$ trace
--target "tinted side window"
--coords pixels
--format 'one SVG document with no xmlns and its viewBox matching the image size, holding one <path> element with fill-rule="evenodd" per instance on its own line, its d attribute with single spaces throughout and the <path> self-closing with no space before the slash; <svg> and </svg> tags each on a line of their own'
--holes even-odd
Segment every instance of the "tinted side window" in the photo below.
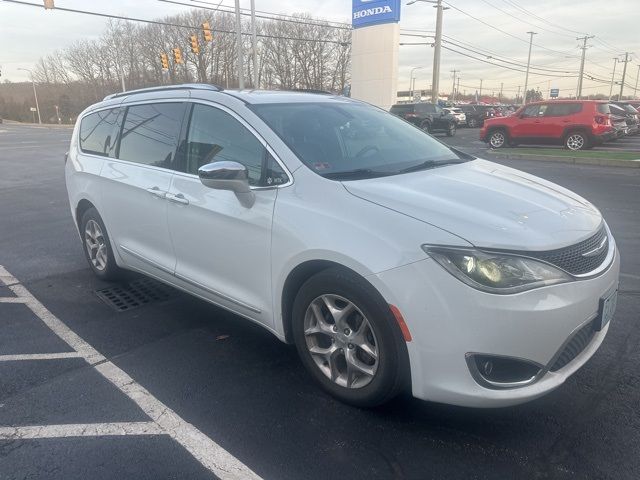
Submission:
<svg viewBox="0 0 640 480">
<path fill-rule="evenodd" d="M 526 107 L 525 107 L 522 113 L 523 117 L 534 117 L 538 116 L 539 109 L 539 105 L 534 105 Z"/>
<path fill-rule="evenodd" d="M 555 116 L 565 116 L 574 114 L 580 112 L 582 109 L 582 105 L 577 103 L 575 104 L 549 104 L 545 114 L 546 117 Z"/>
<path fill-rule="evenodd" d="M 198 168 L 206 164 L 218 161 L 234 161 L 245 165 L 248 169 L 250 185 L 258 186 L 266 184 L 266 178 L 263 179 L 264 168 L 263 167 L 267 157 L 266 149 L 253 134 L 231 115 L 219 109 L 201 104 L 194 104 L 189 125 L 186 150 L 187 162 L 186 173 L 197 174 Z"/>
<path fill-rule="evenodd" d="M 185 104 L 181 103 L 155 103 L 153 104 L 137 105 L 129 107 L 127 111 L 121 135 L 118 158 L 132 162 L 172 169 L 178 169 L 175 156 L 184 112 Z"/>
<path fill-rule="evenodd" d="M 109 109 L 90 114 L 83 118 L 80 125 L 80 132 L 79 137 L 80 143 L 80 147 L 83 152 L 103 156 L 112 156 L 113 148 L 115 144 L 114 138 L 115 132 L 114 126 L 116 122 L 118 114 L 118 109 Z"/>
<path fill-rule="evenodd" d="M 402 115 L 408 113 L 413 113 L 414 109 L 414 106 L 410 104 L 402 104 L 398 105 L 393 105 L 390 110 L 390 114 L 391 113 L 398 115 Z"/>
<path fill-rule="evenodd" d="M 597 111 L 602 114 L 610 114 L 609 104 L 598 104 L 597 107 Z"/>
</svg>

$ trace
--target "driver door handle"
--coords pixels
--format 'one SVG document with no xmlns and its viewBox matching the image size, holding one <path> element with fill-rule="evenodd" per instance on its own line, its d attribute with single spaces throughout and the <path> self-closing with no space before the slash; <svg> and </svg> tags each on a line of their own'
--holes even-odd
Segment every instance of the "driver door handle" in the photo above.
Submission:
<svg viewBox="0 0 640 480">
<path fill-rule="evenodd" d="M 176 203 L 187 205 L 189 204 L 189 200 L 185 198 L 183 194 L 181 193 L 176 194 L 166 193 L 165 198 L 170 201 Z"/>
</svg>

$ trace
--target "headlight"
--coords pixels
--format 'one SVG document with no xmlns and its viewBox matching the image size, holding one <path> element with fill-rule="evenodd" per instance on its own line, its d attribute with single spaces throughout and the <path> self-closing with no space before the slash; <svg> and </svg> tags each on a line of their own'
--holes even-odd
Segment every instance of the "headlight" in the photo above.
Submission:
<svg viewBox="0 0 640 480">
<path fill-rule="evenodd" d="M 473 249 L 453 248 L 422 245 L 423 250 L 448 271 L 464 283 L 482 291 L 498 294 L 510 294 L 541 287 L 570 281 L 574 279 L 565 272 L 546 263 L 529 258 L 508 254 L 485 252 Z"/>
</svg>

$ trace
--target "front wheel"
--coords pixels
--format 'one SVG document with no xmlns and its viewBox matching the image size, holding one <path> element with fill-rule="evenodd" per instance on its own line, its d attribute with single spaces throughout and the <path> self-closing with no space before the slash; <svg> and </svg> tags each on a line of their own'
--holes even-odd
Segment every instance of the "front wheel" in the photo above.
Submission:
<svg viewBox="0 0 640 480">
<path fill-rule="evenodd" d="M 565 145 L 569 150 L 576 151 L 585 149 L 589 148 L 589 139 L 584 133 L 580 132 L 570 132 L 565 139 Z"/>
<path fill-rule="evenodd" d="M 473 118 L 470 118 L 467 122 L 467 123 L 470 128 L 474 128 L 478 126 L 478 122 L 477 119 Z"/>
<path fill-rule="evenodd" d="M 404 378 L 408 366 L 403 360 L 403 341 L 388 306 L 373 287 L 354 273 L 338 268 L 330 268 L 311 277 L 300 289 L 294 302 L 292 323 L 293 335 L 298 353 L 305 367 L 319 385 L 326 391 L 343 402 L 358 406 L 367 407 L 379 405 L 396 396 L 405 384 Z"/>
<path fill-rule="evenodd" d="M 507 143 L 507 136 L 504 130 L 494 130 L 490 135 L 489 139 L 489 143 L 492 148 L 496 149 L 503 148 Z"/>
</svg>

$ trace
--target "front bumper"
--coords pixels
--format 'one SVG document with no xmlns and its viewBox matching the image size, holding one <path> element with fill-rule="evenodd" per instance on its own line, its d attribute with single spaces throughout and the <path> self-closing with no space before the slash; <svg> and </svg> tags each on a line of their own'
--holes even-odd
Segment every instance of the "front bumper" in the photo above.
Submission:
<svg viewBox="0 0 640 480">
<path fill-rule="evenodd" d="M 406 344 L 409 352 L 413 395 L 420 399 L 472 407 L 494 407 L 518 404 L 534 399 L 558 387 L 593 355 L 602 342 L 608 330 L 608 325 L 592 337 L 587 347 L 565 366 L 556 371 L 545 370 L 533 383 L 519 388 L 493 389 L 482 386 L 474 379 L 466 360 L 466 354 L 473 352 L 525 359 L 549 368 L 566 341 L 571 335 L 596 317 L 599 309 L 599 299 L 617 290 L 619 270 L 619 255 L 616 249 L 610 265 L 603 273 L 594 278 L 546 287 L 511 295 L 493 295 L 476 290 L 459 281 L 431 259 L 425 260 L 374 275 L 370 279 L 388 301 L 399 308 L 414 339 Z"/>
</svg>

